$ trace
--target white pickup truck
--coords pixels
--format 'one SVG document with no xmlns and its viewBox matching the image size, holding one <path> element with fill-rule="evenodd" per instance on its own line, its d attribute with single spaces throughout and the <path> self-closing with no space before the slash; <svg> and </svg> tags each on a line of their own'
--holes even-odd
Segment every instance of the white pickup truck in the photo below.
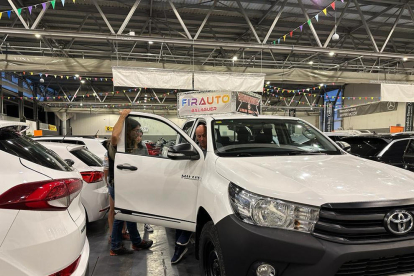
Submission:
<svg viewBox="0 0 414 276">
<path fill-rule="evenodd" d="M 166 154 L 143 156 L 130 154 L 125 151 L 125 126 L 115 159 L 115 208 L 118 212 L 116 218 L 196 232 L 196 254 L 200 261 L 201 276 L 271 276 L 312 275 L 316 276 L 409 275 L 414 274 L 414 173 L 405 170 L 350 155 L 312 126 L 300 119 L 288 117 L 266 116 L 221 115 L 200 117 L 187 122 L 182 129 L 163 117 L 151 114 L 133 112 L 128 116 L 149 129 L 143 136 L 158 137 L 175 142 Z M 207 126 L 207 152 L 203 153 L 195 138 L 195 129 L 200 123 Z"/>
</svg>

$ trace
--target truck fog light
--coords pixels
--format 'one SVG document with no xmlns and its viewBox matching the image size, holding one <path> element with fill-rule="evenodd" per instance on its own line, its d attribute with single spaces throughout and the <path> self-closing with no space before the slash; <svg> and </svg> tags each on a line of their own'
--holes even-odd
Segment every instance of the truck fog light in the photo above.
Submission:
<svg viewBox="0 0 414 276">
<path fill-rule="evenodd" d="M 274 267 L 268 264 L 262 264 L 257 268 L 256 273 L 257 276 L 276 276 L 276 272 L 274 268 Z"/>
</svg>

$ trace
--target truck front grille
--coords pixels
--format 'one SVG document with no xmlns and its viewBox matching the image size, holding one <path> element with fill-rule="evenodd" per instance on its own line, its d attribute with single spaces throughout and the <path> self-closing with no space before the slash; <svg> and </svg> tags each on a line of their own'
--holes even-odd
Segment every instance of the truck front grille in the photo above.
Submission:
<svg viewBox="0 0 414 276">
<path fill-rule="evenodd" d="M 337 204 L 340 208 L 322 206 L 320 214 L 319 220 L 315 226 L 314 233 L 315 236 L 320 238 L 342 243 L 369 243 L 404 240 L 409 239 L 414 239 L 414 228 L 406 234 L 402 235 L 397 235 L 390 232 L 385 225 L 384 220 L 388 213 L 397 210 L 402 210 L 410 212 L 412 215 L 414 212 L 414 205 L 381 207 L 357 208 L 352 208 L 351 204 L 345 208 L 341 204 Z"/>
<path fill-rule="evenodd" d="M 336 276 L 367 276 L 398 275 L 406 273 L 414 273 L 414 254 L 409 254 L 407 255 L 400 255 L 396 256 L 379 258 L 375 259 L 367 259 L 351 261 L 343 264 L 336 274 Z"/>
</svg>

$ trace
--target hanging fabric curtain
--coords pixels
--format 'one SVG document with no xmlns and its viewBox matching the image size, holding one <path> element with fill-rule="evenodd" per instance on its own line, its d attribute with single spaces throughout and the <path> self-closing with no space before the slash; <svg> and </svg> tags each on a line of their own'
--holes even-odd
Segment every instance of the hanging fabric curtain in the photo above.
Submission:
<svg viewBox="0 0 414 276">
<path fill-rule="evenodd" d="M 152 88 L 175 89 L 186 89 L 190 90 L 193 89 L 192 84 L 192 72 L 190 71 L 169 70 L 165 69 L 139 68 L 129 67 L 112 67 L 113 77 L 114 86 L 125 87 L 148 87 Z"/>
<path fill-rule="evenodd" d="M 414 85 L 391 84 L 381 84 L 381 101 L 400 102 L 414 102 Z"/>
<path fill-rule="evenodd" d="M 265 79 L 265 74 L 239 73 L 232 73 L 210 72 L 194 72 L 194 89 L 202 91 L 229 91 L 252 92 L 263 92 L 264 81 Z"/>
</svg>

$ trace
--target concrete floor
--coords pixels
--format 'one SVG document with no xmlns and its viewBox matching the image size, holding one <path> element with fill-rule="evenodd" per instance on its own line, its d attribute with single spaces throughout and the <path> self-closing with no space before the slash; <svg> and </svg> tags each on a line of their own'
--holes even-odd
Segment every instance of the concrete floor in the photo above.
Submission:
<svg viewBox="0 0 414 276">
<path fill-rule="evenodd" d="M 138 229 L 141 235 L 144 239 L 148 239 L 148 237 L 154 241 L 154 245 L 149 250 L 139 251 L 134 251 L 134 254 L 122 256 L 109 256 L 110 245 L 107 240 L 109 236 L 107 218 L 87 225 L 87 235 L 90 245 L 90 251 L 89 266 L 90 276 L 127 276 L 131 275 L 144 276 L 200 276 L 199 269 L 199 264 L 194 255 L 194 243 L 188 246 L 189 250 L 180 263 L 172 266 L 170 260 L 174 253 L 175 230 L 157 226 L 153 226 L 154 232 L 150 234 L 143 232 L 143 225 L 138 224 Z M 132 242 L 124 241 L 125 247 L 130 248 Z"/>
</svg>

